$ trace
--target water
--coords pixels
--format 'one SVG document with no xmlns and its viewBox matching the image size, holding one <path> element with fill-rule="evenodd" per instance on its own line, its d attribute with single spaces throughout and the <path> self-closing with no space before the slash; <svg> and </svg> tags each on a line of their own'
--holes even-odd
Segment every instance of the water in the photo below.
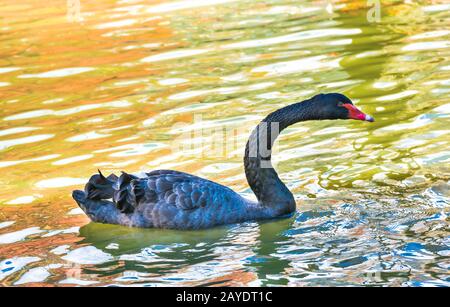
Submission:
<svg viewBox="0 0 450 307">
<path fill-rule="evenodd" d="M 383 4 L 380 22 L 368 22 L 365 1 L 341 1 L 328 6 L 326 1 L 205 1 L 167 2 L 131 0 L 82 2 L 79 16 L 76 9 L 67 17 L 67 7 L 60 1 L 41 2 L 24 0 L 19 3 L 0 1 L 0 104 L 0 171 L 0 282 L 4 285 L 252 285 L 333 285 L 450 286 L 449 189 L 450 40 L 449 21 L 450 6 L 442 1 L 424 1 L 420 4 L 393 1 Z M 275 158 L 278 171 L 297 199 L 297 213 L 292 218 L 262 223 L 253 222 L 194 232 L 140 229 L 90 223 L 70 197 L 72 190 L 81 186 L 98 167 L 106 173 L 124 171 L 134 172 L 164 167 L 189 172 L 220 182 L 251 198 L 242 169 L 243 148 L 250 129 L 268 112 L 321 92 L 345 92 L 365 112 L 377 118 L 374 124 L 352 121 L 309 122 L 291 127 L 279 138 Z"/>
</svg>

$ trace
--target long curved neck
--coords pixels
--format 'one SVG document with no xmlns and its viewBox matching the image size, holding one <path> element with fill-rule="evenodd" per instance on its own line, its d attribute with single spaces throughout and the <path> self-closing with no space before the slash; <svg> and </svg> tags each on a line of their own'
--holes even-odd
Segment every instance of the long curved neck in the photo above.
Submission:
<svg viewBox="0 0 450 307">
<path fill-rule="evenodd" d="M 260 204 L 274 209 L 274 214 L 280 215 L 289 213 L 295 211 L 295 201 L 292 194 L 278 176 L 271 163 L 272 147 L 276 139 L 283 129 L 297 122 L 316 119 L 321 119 L 319 112 L 314 112 L 315 105 L 313 99 L 302 102 L 293 104 L 280 109 L 270 114 L 258 124 L 251 134 L 246 146 L 244 160 L 245 172 L 247 179 L 249 185 L 255 194 Z"/>
</svg>

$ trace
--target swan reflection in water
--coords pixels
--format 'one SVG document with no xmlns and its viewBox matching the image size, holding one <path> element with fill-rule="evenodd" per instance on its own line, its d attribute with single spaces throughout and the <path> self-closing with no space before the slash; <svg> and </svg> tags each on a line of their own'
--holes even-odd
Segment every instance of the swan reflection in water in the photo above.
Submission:
<svg viewBox="0 0 450 307">
<path fill-rule="evenodd" d="M 191 280 L 204 280 L 204 285 L 213 285 L 215 277 L 217 284 L 227 284 L 238 275 L 247 280 L 257 280 L 261 277 L 258 272 L 261 266 L 265 267 L 265 274 L 279 275 L 288 268 L 290 261 L 274 256 L 279 247 L 289 243 L 291 239 L 287 234 L 287 230 L 291 228 L 295 218 L 289 218 L 266 222 L 252 222 L 216 227 L 205 230 L 185 231 L 165 229 L 154 229 L 132 228 L 108 224 L 90 223 L 80 228 L 80 235 L 84 239 L 77 243 L 81 246 L 92 246 L 111 255 L 111 260 L 107 263 L 90 268 L 101 271 L 100 267 L 107 265 L 112 275 L 119 274 L 118 282 L 149 282 L 153 283 L 178 282 L 183 285 Z M 279 280 L 281 285 L 286 280 Z"/>
</svg>

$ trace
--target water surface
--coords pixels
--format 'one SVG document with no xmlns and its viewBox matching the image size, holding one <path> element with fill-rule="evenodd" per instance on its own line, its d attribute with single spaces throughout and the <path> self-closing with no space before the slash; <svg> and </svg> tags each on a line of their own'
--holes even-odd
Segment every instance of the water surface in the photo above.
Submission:
<svg viewBox="0 0 450 307">
<path fill-rule="evenodd" d="M 28 0 L 14 2 L 0 0 L 0 171 L 0 284 L 5 285 L 251 285 L 280 285 L 301 286 L 324 285 L 450 286 L 449 259 L 450 158 L 449 141 L 450 87 L 450 6 L 443 1 L 423 1 L 419 4 L 383 0 L 380 22 L 368 22 L 365 1 L 202 1 L 167 2 L 135 0 L 81 1 L 80 14 L 67 16 L 67 6 L 60 1 L 39 2 Z M 242 153 L 249 131 L 266 113 L 321 92 L 341 92 L 351 97 L 362 110 L 376 118 L 376 123 L 337 121 L 309 122 L 287 128 L 277 143 L 276 168 L 297 199 L 297 212 L 292 218 L 262 223 L 251 222 L 195 232 L 137 229 L 90 223 L 69 195 L 100 167 L 104 173 L 135 172 L 163 168 L 189 172 L 222 183 L 252 198 L 243 174 Z"/>
</svg>

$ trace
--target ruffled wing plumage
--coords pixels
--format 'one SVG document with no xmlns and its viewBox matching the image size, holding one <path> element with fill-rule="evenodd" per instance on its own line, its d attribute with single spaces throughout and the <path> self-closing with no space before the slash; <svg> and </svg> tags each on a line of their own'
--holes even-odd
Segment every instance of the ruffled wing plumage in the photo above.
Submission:
<svg viewBox="0 0 450 307">
<path fill-rule="evenodd" d="M 107 200 L 111 200 L 110 204 L 116 208 L 117 216 L 121 218 L 123 224 L 144 227 L 152 227 L 182 229 L 196 229 L 209 227 L 220 224 L 237 222 L 245 218 L 246 201 L 232 190 L 227 187 L 199 177 L 185 173 L 171 170 L 155 170 L 140 177 L 123 172 L 119 177 L 112 175 L 105 177 L 100 173 L 91 177 L 85 188 L 85 201 L 80 197 L 75 198 L 78 202 L 89 203 L 92 208 Z M 92 220 L 102 220 L 96 217 Z"/>
</svg>

